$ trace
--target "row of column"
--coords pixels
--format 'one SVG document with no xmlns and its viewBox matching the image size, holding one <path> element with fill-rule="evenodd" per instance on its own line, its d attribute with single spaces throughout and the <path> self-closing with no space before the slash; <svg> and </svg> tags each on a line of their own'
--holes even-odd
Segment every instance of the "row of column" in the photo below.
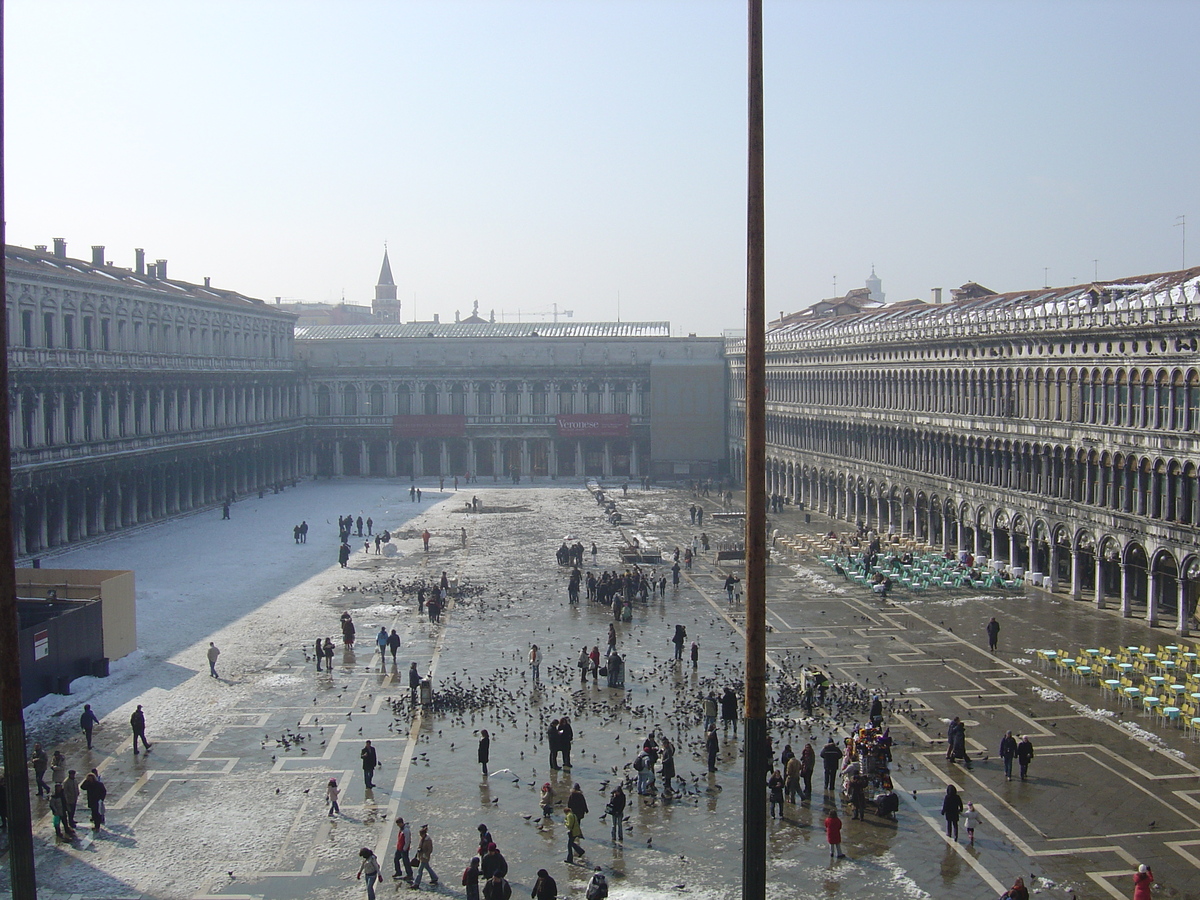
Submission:
<svg viewBox="0 0 1200 900">
<path fill-rule="evenodd" d="M 534 473 L 533 461 L 537 455 L 545 454 L 547 474 L 583 477 L 588 474 L 599 474 L 604 477 L 626 475 L 641 476 L 641 456 L 637 441 L 629 441 L 629 472 L 614 472 L 614 446 L 612 441 L 603 441 L 601 472 L 591 473 L 586 472 L 584 442 L 512 438 L 473 439 L 465 440 L 465 466 L 458 472 L 451 459 L 450 441 L 439 438 L 436 459 L 427 458 L 423 441 L 386 441 L 385 476 L 394 477 L 398 476 L 397 451 L 402 448 L 411 448 L 413 455 L 413 477 L 437 476 L 480 472 L 481 454 L 490 454 L 490 473 L 500 476 L 511 474 L 505 452 L 506 447 L 516 442 L 518 449 L 517 475 L 528 476 Z M 359 473 L 371 473 L 371 440 L 342 440 L 332 444 L 332 475 L 346 475 L 348 454 L 356 454 Z M 570 471 L 562 473 L 562 453 L 569 454 Z M 314 456 L 312 467 L 316 470 L 317 462 Z"/>
</svg>

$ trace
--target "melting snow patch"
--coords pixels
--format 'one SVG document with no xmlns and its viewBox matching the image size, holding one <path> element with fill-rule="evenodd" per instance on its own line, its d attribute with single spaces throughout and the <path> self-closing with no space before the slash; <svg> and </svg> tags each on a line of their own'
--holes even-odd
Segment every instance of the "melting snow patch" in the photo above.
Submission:
<svg viewBox="0 0 1200 900">
<path fill-rule="evenodd" d="M 903 692 L 907 694 L 910 693 L 918 693 L 922 692 L 922 688 L 914 686 L 906 687 Z"/>
<path fill-rule="evenodd" d="M 1031 664 L 1032 660 L 1028 658 L 1023 657 L 1019 658 L 1015 658 L 1011 659 L 1012 664 L 1027 666 Z"/>
<path fill-rule="evenodd" d="M 1060 692 L 1055 690 L 1047 689 L 1035 686 L 1033 689 L 1035 694 L 1045 701 L 1058 701 L 1064 699 L 1064 695 Z"/>
<path fill-rule="evenodd" d="M 887 853 L 877 859 L 877 863 L 883 868 L 891 873 L 894 879 L 891 884 L 891 896 L 910 898 L 914 900 L 932 900 L 932 895 L 920 888 L 892 853 Z"/>
</svg>

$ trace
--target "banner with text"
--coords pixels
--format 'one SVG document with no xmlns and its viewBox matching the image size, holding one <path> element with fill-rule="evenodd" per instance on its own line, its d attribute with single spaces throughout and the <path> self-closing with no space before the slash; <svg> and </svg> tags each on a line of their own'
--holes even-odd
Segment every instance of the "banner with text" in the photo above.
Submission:
<svg viewBox="0 0 1200 900">
<path fill-rule="evenodd" d="M 631 419 L 628 414 L 576 414 L 574 415 L 560 415 L 556 416 L 559 436 L 579 438 L 596 437 L 629 437 L 631 432 L 630 425 Z"/>
<path fill-rule="evenodd" d="M 452 438 L 465 436 L 467 419 L 466 415 L 398 415 L 393 417 L 392 433 L 395 438 Z"/>
</svg>

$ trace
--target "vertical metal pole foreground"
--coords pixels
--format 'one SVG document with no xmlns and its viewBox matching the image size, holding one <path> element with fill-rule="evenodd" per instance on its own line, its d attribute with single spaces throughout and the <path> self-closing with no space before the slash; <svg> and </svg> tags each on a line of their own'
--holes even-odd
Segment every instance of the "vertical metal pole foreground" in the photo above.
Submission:
<svg viewBox="0 0 1200 900">
<path fill-rule="evenodd" d="M 767 549 L 766 542 L 765 446 L 765 270 L 763 84 L 762 77 L 762 0 L 749 0 L 747 266 L 745 367 L 746 375 L 746 518 L 745 522 L 746 600 L 746 634 L 743 827 L 743 900 L 764 900 L 766 884 L 766 807 L 765 784 L 767 764 L 765 605 Z"/>
<path fill-rule="evenodd" d="M 4 315 L 0 315 L 0 737 L 3 741 L 3 759 L 8 805 L 8 829 L 12 900 L 36 900 L 36 891 L 31 814 L 19 663 L 19 628 L 14 569 L 12 520 L 7 352 L 7 330 L 6 268 L 3 250 L 5 239 L 3 97 L 3 0 L 0 0 L 0 291 L 4 292 Z"/>
</svg>

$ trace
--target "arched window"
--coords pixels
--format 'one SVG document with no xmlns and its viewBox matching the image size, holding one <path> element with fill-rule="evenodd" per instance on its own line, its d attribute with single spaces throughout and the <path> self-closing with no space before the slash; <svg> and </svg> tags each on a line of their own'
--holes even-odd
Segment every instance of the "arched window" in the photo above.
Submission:
<svg viewBox="0 0 1200 900">
<path fill-rule="evenodd" d="M 358 401 L 357 390 L 354 385 L 346 385 L 343 390 L 343 415 L 350 416 L 358 415 Z"/>
<path fill-rule="evenodd" d="M 423 394 L 423 409 L 425 415 L 438 415 L 438 387 L 434 384 L 427 384 L 424 389 Z"/>
<path fill-rule="evenodd" d="M 328 387 L 324 385 L 319 385 L 316 392 L 317 415 L 322 416 L 327 416 L 331 415 L 331 393 Z"/>
<path fill-rule="evenodd" d="M 589 414 L 597 414 L 601 412 L 602 395 L 600 385 L 596 383 L 590 383 L 586 389 L 586 412 Z"/>
<path fill-rule="evenodd" d="M 492 384 L 489 382 L 481 382 L 478 387 L 477 401 L 478 409 L 478 414 L 482 416 L 489 416 L 493 414 L 493 405 Z"/>
<path fill-rule="evenodd" d="M 531 411 L 533 415 L 544 415 L 547 413 L 548 401 L 547 385 L 543 383 L 534 383 L 531 388 Z"/>
<path fill-rule="evenodd" d="M 520 384 L 515 382 L 510 382 L 505 385 L 504 402 L 504 414 L 507 416 L 514 416 L 519 415 L 520 409 Z"/>
<path fill-rule="evenodd" d="M 573 385 L 569 383 L 560 383 L 559 388 L 559 397 L 558 412 L 561 414 L 570 414 L 574 413 L 574 400 Z"/>
<path fill-rule="evenodd" d="M 400 384 L 397 389 L 397 415 L 409 415 L 412 411 L 412 393 L 408 384 Z"/>
<path fill-rule="evenodd" d="M 369 414 L 373 416 L 381 416 L 385 414 L 385 407 L 384 392 L 382 386 L 376 384 L 371 387 L 370 392 L 370 409 Z"/>
<path fill-rule="evenodd" d="M 460 416 L 465 414 L 465 400 L 466 394 L 464 386 L 459 383 L 454 383 L 451 388 L 450 394 L 451 410 L 451 414 Z"/>
<path fill-rule="evenodd" d="M 628 383 L 622 382 L 618 382 L 612 385 L 612 412 L 619 414 L 629 414 L 629 387 Z M 792 383 L 789 381 L 785 383 L 787 389 L 791 388 Z"/>
</svg>

